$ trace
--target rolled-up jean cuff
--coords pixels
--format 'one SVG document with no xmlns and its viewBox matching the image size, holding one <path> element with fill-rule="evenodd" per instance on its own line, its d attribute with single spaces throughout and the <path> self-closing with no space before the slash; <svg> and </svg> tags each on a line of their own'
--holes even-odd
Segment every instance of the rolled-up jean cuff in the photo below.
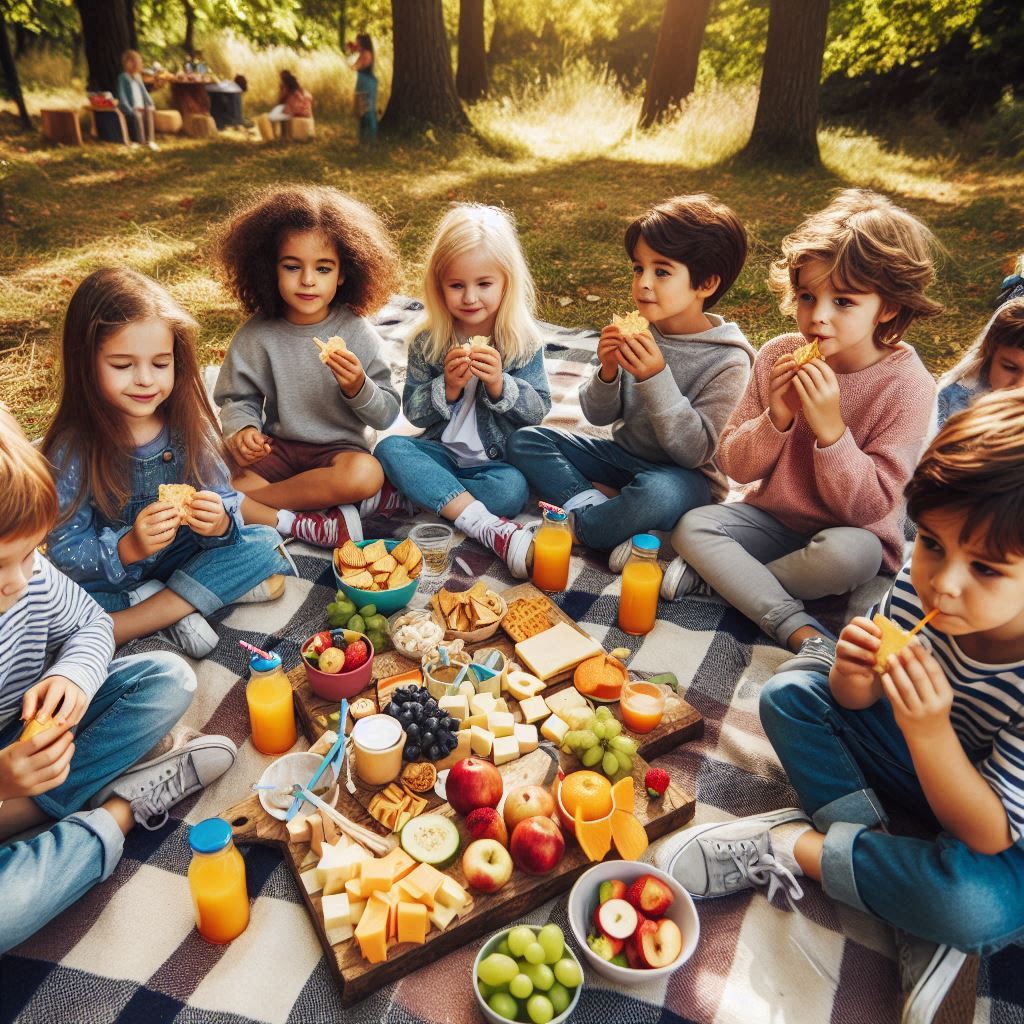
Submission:
<svg viewBox="0 0 1024 1024">
<path fill-rule="evenodd" d="M 442 509 L 462 494 L 467 493 L 467 488 L 463 486 L 458 489 L 454 490 L 439 502 L 433 510 L 436 515 L 440 516 Z"/>
<path fill-rule="evenodd" d="M 90 811 L 78 812 L 64 819 L 68 823 L 77 824 L 94 834 L 103 847 L 103 873 L 100 881 L 106 881 L 122 857 L 124 843 L 124 835 L 114 818 L 108 811 L 101 807 Z"/>
<path fill-rule="evenodd" d="M 197 581 L 180 570 L 175 570 L 167 581 L 166 587 L 179 596 L 205 617 L 225 606 L 224 602 L 215 594 Z M 244 557 L 244 553 L 240 551 L 238 557 Z"/>
<path fill-rule="evenodd" d="M 836 823 L 850 823 L 869 827 L 873 827 L 886 822 L 888 818 L 877 796 L 872 789 L 868 788 L 849 793 L 823 806 L 812 814 L 812 820 L 819 831 L 826 832 Z"/>
<path fill-rule="evenodd" d="M 765 633 L 776 638 L 784 646 L 790 635 L 800 628 L 807 626 L 819 628 L 817 620 L 802 609 L 786 614 L 784 607 L 764 616 L 760 624 Z M 782 612 L 783 616 L 780 620 L 777 616 L 777 612 Z"/>
<path fill-rule="evenodd" d="M 854 845 L 859 835 L 867 829 L 865 825 L 846 822 L 837 822 L 829 828 L 825 838 L 821 861 L 822 886 L 828 896 L 871 915 L 871 911 L 861 900 L 856 883 L 853 858 Z"/>
</svg>

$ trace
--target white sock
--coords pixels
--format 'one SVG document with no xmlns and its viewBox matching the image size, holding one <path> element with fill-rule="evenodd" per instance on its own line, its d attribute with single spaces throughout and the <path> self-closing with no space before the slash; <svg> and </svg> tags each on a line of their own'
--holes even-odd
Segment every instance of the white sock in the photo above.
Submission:
<svg viewBox="0 0 1024 1024">
<path fill-rule="evenodd" d="M 368 516 L 376 512 L 380 504 L 382 493 L 381 489 L 373 495 L 361 501 L 358 507 L 358 514 L 361 516 Z"/>
<path fill-rule="evenodd" d="M 486 527 L 496 525 L 500 522 L 500 518 L 489 511 L 481 501 L 475 499 L 461 512 L 454 522 L 455 527 L 475 539 L 480 539 L 481 530 Z"/>
<path fill-rule="evenodd" d="M 773 853 L 779 862 L 796 876 L 801 876 L 803 872 L 795 858 L 794 853 L 795 843 L 804 833 L 813 827 L 809 823 L 798 821 L 779 825 L 769 830 Z"/>
<path fill-rule="evenodd" d="M 594 488 L 590 488 L 575 495 L 568 500 L 563 507 L 564 511 L 568 512 L 602 504 L 610 500 L 607 495 Z"/>
<path fill-rule="evenodd" d="M 287 537 L 291 536 L 291 532 L 295 522 L 296 514 L 288 510 L 283 509 L 278 511 L 277 518 L 276 529 L 282 536 Z"/>
</svg>

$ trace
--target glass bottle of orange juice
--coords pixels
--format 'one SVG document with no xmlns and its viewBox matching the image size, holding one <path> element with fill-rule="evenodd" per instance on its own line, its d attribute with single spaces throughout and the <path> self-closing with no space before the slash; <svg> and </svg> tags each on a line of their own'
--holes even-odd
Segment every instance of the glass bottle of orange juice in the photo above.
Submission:
<svg viewBox="0 0 1024 1024">
<path fill-rule="evenodd" d="M 189 841 L 193 856 L 188 871 L 188 878 L 198 931 L 210 943 L 222 944 L 230 942 L 245 930 L 249 921 L 249 903 L 244 860 L 232 842 L 231 826 L 221 818 L 209 818 L 192 827 L 189 832 Z"/>
<path fill-rule="evenodd" d="M 269 659 L 254 653 L 250 660 L 250 679 L 246 688 L 246 698 L 249 712 L 253 745 L 263 754 L 280 754 L 289 750 L 296 741 L 297 735 L 291 683 L 283 670 L 281 659 L 276 653 L 271 653 Z"/>
<path fill-rule="evenodd" d="M 651 631 L 656 621 L 659 592 L 663 573 L 657 559 L 660 543 L 657 538 L 649 534 L 637 534 L 632 537 L 631 553 L 623 569 L 618 618 L 618 624 L 623 631 L 632 635 L 642 635 Z"/>
<path fill-rule="evenodd" d="M 573 537 L 568 522 L 568 515 L 565 511 L 542 508 L 543 520 L 534 537 L 532 581 L 543 592 L 562 592 L 567 586 Z"/>
</svg>

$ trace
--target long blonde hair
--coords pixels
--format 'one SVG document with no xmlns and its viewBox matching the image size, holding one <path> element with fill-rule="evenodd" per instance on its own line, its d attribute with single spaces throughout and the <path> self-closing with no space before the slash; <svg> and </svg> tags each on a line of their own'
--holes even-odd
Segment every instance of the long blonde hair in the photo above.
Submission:
<svg viewBox="0 0 1024 1024">
<path fill-rule="evenodd" d="M 451 346 L 457 342 L 454 320 L 445 303 L 441 283 L 446 270 L 457 257 L 474 250 L 481 250 L 500 267 L 505 277 L 505 287 L 493 329 L 493 343 L 506 367 L 522 367 L 533 357 L 541 343 L 540 331 L 535 319 L 535 288 L 511 215 L 499 208 L 478 204 L 462 204 L 454 207 L 443 216 L 435 232 L 428 255 L 424 281 L 425 315 L 415 328 L 416 333 L 425 331 L 428 335 L 423 355 L 428 363 L 440 363 Z"/>
<path fill-rule="evenodd" d="M 938 385 L 939 390 L 960 380 L 967 384 L 988 386 L 990 369 L 996 350 L 1002 346 L 1024 350 L 1024 298 L 1016 298 L 1004 303 L 993 315 L 972 344 L 957 363 L 940 378 Z"/>
</svg>

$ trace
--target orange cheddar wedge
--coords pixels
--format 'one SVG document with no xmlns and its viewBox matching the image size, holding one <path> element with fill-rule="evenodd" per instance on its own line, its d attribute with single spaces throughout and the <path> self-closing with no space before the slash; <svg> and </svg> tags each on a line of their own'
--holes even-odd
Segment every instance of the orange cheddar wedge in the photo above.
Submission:
<svg viewBox="0 0 1024 1024">
<path fill-rule="evenodd" d="M 428 926 L 427 908 L 423 904 L 401 901 L 398 904 L 397 916 L 398 924 L 397 938 L 399 943 L 408 942 L 420 944 L 425 943 Z"/>
<path fill-rule="evenodd" d="M 373 964 L 387 961 L 387 926 L 390 908 L 387 902 L 374 896 L 367 903 L 354 933 L 364 959 Z"/>
</svg>

